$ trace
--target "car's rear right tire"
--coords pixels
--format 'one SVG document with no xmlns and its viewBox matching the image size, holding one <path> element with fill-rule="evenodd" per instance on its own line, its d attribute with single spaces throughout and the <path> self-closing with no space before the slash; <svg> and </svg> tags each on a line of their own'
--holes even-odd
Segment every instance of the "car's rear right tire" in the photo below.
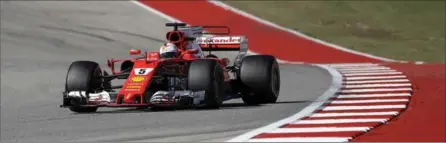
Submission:
<svg viewBox="0 0 446 143">
<path fill-rule="evenodd" d="M 274 56 L 268 55 L 254 55 L 250 56 L 247 56 L 242 59 L 239 76 L 241 82 L 244 87 L 241 92 L 243 93 L 242 98 L 245 104 L 254 105 L 268 103 L 275 103 L 278 99 L 280 88 L 280 75 L 279 66 L 277 61 Z"/>
<path fill-rule="evenodd" d="M 74 61 L 70 66 L 67 73 L 66 78 L 65 90 L 67 93 L 71 91 L 85 91 L 88 95 L 88 93 L 92 93 L 97 89 L 101 88 L 102 80 L 100 77 L 102 73 L 98 63 L 90 61 Z M 97 112 L 98 107 L 82 107 L 81 105 L 87 104 L 87 101 L 79 98 L 70 98 L 69 101 L 63 101 L 69 103 L 64 103 L 70 105 L 69 109 L 74 112 L 81 113 Z"/>
</svg>

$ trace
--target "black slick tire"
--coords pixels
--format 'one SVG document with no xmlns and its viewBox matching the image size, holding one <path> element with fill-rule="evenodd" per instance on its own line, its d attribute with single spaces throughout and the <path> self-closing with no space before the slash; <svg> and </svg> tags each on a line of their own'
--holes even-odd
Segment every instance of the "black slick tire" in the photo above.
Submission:
<svg viewBox="0 0 446 143">
<path fill-rule="evenodd" d="M 242 98 L 245 104 L 254 105 L 268 103 L 275 103 L 279 97 L 280 87 L 280 72 L 277 60 L 273 56 L 269 55 L 254 55 L 243 58 L 239 74 L 240 81 L 245 88 L 242 92 Z"/>
<path fill-rule="evenodd" d="M 70 66 L 67 73 L 66 78 L 65 90 L 66 92 L 75 91 L 86 91 L 87 93 L 91 93 L 95 91 L 97 89 L 101 87 L 102 80 L 101 80 L 99 76 L 100 76 L 102 72 L 99 66 L 100 65 L 95 62 L 89 61 L 74 61 Z M 69 109 L 74 112 L 81 113 L 85 113 L 96 112 L 98 108 L 99 107 L 82 107 L 78 105 L 82 105 L 86 104 L 86 101 L 82 101 L 73 99 L 70 101 L 72 106 Z"/>
<path fill-rule="evenodd" d="M 218 109 L 222 103 L 222 99 L 224 95 L 224 80 L 222 68 L 221 68 L 219 63 L 215 60 L 208 60 L 202 59 L 204 60 L 198 60 L 192 61 L 189 68 L 188 77 L 188 86 L 189 90 L 194 91 L 200 91 L 205 90 L 205 94 L 204 105 L 203 107 L 197 107 L 200 109 Z"/>
</svg>

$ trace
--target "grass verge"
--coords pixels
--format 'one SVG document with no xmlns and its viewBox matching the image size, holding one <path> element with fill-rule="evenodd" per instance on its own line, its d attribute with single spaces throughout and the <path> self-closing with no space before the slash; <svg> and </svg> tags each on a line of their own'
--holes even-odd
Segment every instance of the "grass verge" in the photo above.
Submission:
<svg viewBox="0 0 446 143">
<path fill-rule="evenodd" d="M 317 38 L 355 50 L 379 56 L 400 60 L 419 61 L 423 61 L 431 63 L 445 63 L 445 1 L 223 1 L 223 2 L 259 17 L 275 23 L 301 32 L 313 37 Z"/>
</svg>

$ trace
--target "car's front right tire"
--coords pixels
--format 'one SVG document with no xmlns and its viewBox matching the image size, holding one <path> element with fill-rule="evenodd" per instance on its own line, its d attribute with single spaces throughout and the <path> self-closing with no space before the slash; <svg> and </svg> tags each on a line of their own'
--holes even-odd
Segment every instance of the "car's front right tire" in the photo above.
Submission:
<svg viewBox="0 0 446 143">
<path fill-rule="evenodd" d="M 70 66 L 67 73 L 66 78 L 65 90 L 67 93 L 71 91 L 84 91 L 88 94 L 93 92 L 99 88 L 101 88 L 102 80 L 100 77 L 102 73 L 98 63 L 90 61 L 74 61 Z M 79 98 L 73 98 L 63 102 L 68 102 L 70 105 L 69 109 L 74 112 L 81 113 L 97 112 L 98 107 L 85 107 L 79 106 L 87 104 L 87 101 Z"/>
</svg>

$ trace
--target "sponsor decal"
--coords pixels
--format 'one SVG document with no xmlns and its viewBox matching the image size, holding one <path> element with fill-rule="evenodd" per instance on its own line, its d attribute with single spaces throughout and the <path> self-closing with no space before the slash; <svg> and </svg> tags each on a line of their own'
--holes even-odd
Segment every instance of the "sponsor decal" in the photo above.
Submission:
<svg viewBox="0 0 446 143">
<path fill-rule="evenodd" d="M 127 88 L 125 89 L 140 89 L 141 87 L 142 86 L 134 85 L 129 85 L 125 87 Z"/>
<path fill-rule="evenodd" d="M 145 80 L 145 77 L 141 76 L 135 76 L 131 78 L 131 81 L 134 82 L 141 82 Z"/>
<path fill-rule="evenodd" d="M 127 85 L 143 85 L 143 83 L 127 83 Z"/>
<path fill-rule="evenodd" d="M 103 99 L 103 97 L 101 93 L 98 98 L 94 99 L 95 101 L 99 101 Z"/>
<path fill-rule="evenodd" d="M 241 37 L 212 37 L 210 38 L 204 37 L 200 39 L 198 39 L 195 41 L 199 44 L 239 44 L 241 41 Z"/>
</svg>

